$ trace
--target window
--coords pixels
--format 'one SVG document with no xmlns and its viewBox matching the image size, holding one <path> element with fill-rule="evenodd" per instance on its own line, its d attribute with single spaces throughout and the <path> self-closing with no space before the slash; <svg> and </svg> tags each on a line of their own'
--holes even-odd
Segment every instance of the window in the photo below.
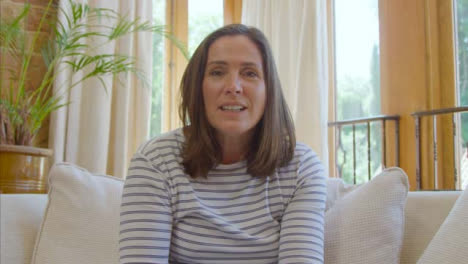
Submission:
<svg viewBox="0 0 468 264">
<path fill-rule="evenodd" d="M 380 77 L 378 0 L 362 0 L 356 1 L 334 0 L 335 48 L 335 92 L 336 120 L 346 120 L 374 116 L 380 114 Z M 337 137 L 340 143 L 336 153 L 338 173 L 345 181 L 350 183 L 354 182 L 359 183 L 368 180 L 368 159 L 371 164 L 370 168 L 372 176 L 381 169 L 382 150 L 381 123 L 370 123 L 370 143 L 368 137 L 367 124 L 356 125 L 354 131 L 351 125 L 343 126 Z M 354 168 L 357 178 L 353 180 Z M 370 155 L 368 155 L 368 142 L 370 146 Z M 356 158 L 356 165 L 352 162 Z"/>
<path fill-rule="evenodd" d="M 188 13 L 189 35 L 188 42 L 188 51 L 191 56 L 195 50 L 203 39 L 210 33 L 223 25 L 223 1 L 217 0 L 189 0 Z"/>
<path fill-rule="evenodd" d="M 183 8 L 175 8 L 175 12 L 180 12 L 186 14 L 180 16 L 176 15 L 172 16 L 179 21 L 166 21 L 167 9 L 174 0 L 153 0 L 153 13 L 154 23 L 158 25 L 168 25 L 170 29 L 170 23 L 181 25 L 186 28 L 188 27 L 188 36 L 180 37 L 179 39 L 188 39 L 188 51 L 190 56 L 204 37 L 217 28 L 223 25 L 223 1 L 217 0 L 187 0 L 187 6 L 181 5 Z M 167 71 L 175 70 L 167 66 L 172 61 L 166 53 L 165 41 L 160 35 L 155 35 L 153 39 L 153 77 L 151 105 L 150 136 L 153 137 L 158 135 L 163 132 L 163 116 L 166 115 L 163 101 L 166 82 L 164 79 L 175 75 L 167 74 Z M 173 80 L 177 89 L 179 80 Z M 180 21 L 187 17 L 188 12 L 188 21 Z M 183 0 L 178 0 L 178 4 L 182 4 Z"/>
<path fill-rule="evenodd" d="M 465 20 L 468 14 L 466 10 L 467 0 L 406 1 L 402 0 L 382 1 L 353 1 L 352 5 L 341 0 L 334 0 L 334 21 L 336 51 L 333 55 L 336 59 L 336 89 L 332 93 L 336 109 L 335 120 L 378 114 L 399 116 L 398 126 L 373 129 L 387 133 L 381 143 L 386 143 L 386 166 L 401 166 L 408 175 L 411 190 L 424 190 L 460 188 L 460 177 L 455 181 L 457 173 L 454 167 L 460 166 L 454 154 L 454 139 L 453 123 L 449 112 L 457 103 L 455 95 L 458 90 L 458 105 L 468 105 L 468 92 L 465 86 L 466 80 L 465 71 L 467 43 Z M 380 42 L 377 49 L 380 68 L 379 73 L 380 87 L 374 86 L 367 90 L 358 88 L 364 83 L 350 77 L 354 84 L 343 77 L 342 71 L 347 68 L 340 64 L 343 57 L 340 46 L 354 46 L 353 42 L 370 38 L 376 31 Z M 356 150 L 358 176 L 363 175 L 359 164 L 370 158 L 374 161 L 372 165 L 372 173 L 380 170 L 376 163 L 380 158 L 376 157 L 379 153 L 368 155 L 365 151 L 359 150 L 363 142 L 359 126 L 355 126 L 355 140 L 350 135 L 352 130 L 343 128 L 340 134 L 342 139 L 339 143 L 344 146 L 338 149 L 338 162 L 343 168 L 343 176 L 346 180 L 345 169 L 352 172 L 355 166 L 346 163 L 353 160 L 353 151 L 344 147 L 346 142 L 355 144 Z M 461 136 L 460 145 L 465 145 L 468 140 L 468 119 L 462 114 L 457 114 L 463 122 L 458 127 Z M 369 61 L 368 57 L 360 55 L 351 59 L 355 67 Z M 375 20 L 365 23 L 355 24 L 368 16 L 368 9 L 373 10 Z M 375 96 L 371 101 L 380 102 L 380 107 L 369 107 L 365 102 Z M 394 127 L 398 138 L 391 138 L 390 134 Z M 349 49 L 346 53 L 358 53 L 359 49 Z M 465 182 L 467 172 L 462 169 L 462 178 Z M 367 46 L 366 51 L 372 54 L 373 48 Z M 352 90 L 342 83 L 351 83 Z M 358 71 L 350 67 L 345 72 Z M 347 40 L 339 34 L 351 36 Z M 380 108 L 380 112 L 373 112 L 371 108 L 376 109 Z M 380 139 L 375 140 L 377 150 Z M 365 83 L 371 83 L 368 78 Z M 457 45 L 458 51 L 453 50 Z M 455 75 L 458 81 L 456 86 Z M 345 18 L 340 21 L 340 16 Z M 465 157 L 467 152 L 464 148 Z"/>
<path fill-rule="evenodd" d="M 161 133 L 162 117 L 162 96 L 164 81 L 164 47 L 164 40 L 162 36 L 155 34 L 153 37 L 153 67 L 152 72 L 153 76 L 152 85 L 152 90 L 150 122 L 150 137 L 153 137 Z M 165 18 L 166 0 L 153 0 L 153 20 L 155 25 L 162 25 L 166 24 Z"/>
<path fill-rule="evenodd" d="M 379 77 L 380 73 L 379 62 L 379 31 L 378 8 L 378 0 L 361 0 L 357 1 L 335 0 L 335 25 L 336 69 L 337 119 L 340 120 L 365 117 L 380 114 L 380 81 Z"/>
<path fill-rule="evenodd" d="M 455 20 L 456 30 L 455 34 L 456 42 L 456 59 L 458 95 L 458 104 L 461 106 L 468 106 L 468 0 L 454 0 L 455 11 Z M 461 137 L 460 141 L 461 146 L 459 148 L 461 151 L 460 179 L 459 184 L 461 184 L 460 188 L 465 189 L 468 183 L 468 113 L 460 113 L 461 125 Z"/>
</svg>

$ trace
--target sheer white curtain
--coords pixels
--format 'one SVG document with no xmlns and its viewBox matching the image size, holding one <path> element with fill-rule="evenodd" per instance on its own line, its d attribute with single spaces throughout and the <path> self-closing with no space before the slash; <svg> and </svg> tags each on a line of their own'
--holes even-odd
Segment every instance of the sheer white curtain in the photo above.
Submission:
<svg viewBox="0 0 468 264">
<path fill-rule="evenodd" d="M 49 147 L 54 150 L 54 162 L 64 161 L 73 163 L 83 167 L 95 173 L 104 173 L 124 178 L 129 161 L 134 151 L 148 136 L 151 89 L 136 77 L 130 75 L 122 79 L 107 77 L 103 79 L 107 86 L 107 92 L 102 86 L 98 80 L 90 80 L 74 88 L 65 96 L 63 100 L 69 100 L 71 104 L 57 111 L 51 115 L 49 138 Z M 137 33 L 125 37 L 113 43 L 99 48 L 96 53 L 114 51 L 118 54 L 127 54 L 136 58 L 137 67 L 145 72 L 151 83 L 152 47 L 152 33 Z M 125 15 L 130 19 L 140 18 L 141 21 L 152 20 L 152 0 L 132 1 L 123 0 L 109 1 L 89 0 L 84 2 L 93 7 L 110 8 Z M 58 86 L 71 81 L 70 72 L 65 69 L 56 69 L 60 73 L 54 84 L 55 93 L 58 91 Z M 60 5 L 64 6 L 69 1 L 60 1 Z M 59 14 L 59 19 L 64 19 L 63 15 Z"/>
<path fill-rule="evenodd" d="M 242 23 L 248 25 L 256 27 L 263 31 L 270 43 L 275 57 L 284 93 L 294 119 L 298 141 L 305 143 L 314 149 L 322 159 L 324 165 L 328 168 L 328 141 L 327 137 L 328 103 L 328 65 L 326 1 L 320 0 L 296 0 L 292 1 L 276 0 L 260 0 L 250 1 L 243 1 L 242 16 Z"/>
</svg>

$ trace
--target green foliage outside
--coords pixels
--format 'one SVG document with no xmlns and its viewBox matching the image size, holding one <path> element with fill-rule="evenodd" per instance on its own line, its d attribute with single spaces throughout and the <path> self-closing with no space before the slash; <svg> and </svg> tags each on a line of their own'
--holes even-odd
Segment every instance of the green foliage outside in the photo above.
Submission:
<svg viewBox="0 0 468 264">
<path fill-rule="evenodd" d="M 223 17 L 221 16 L 209 15 L 211 16 L 199 16 L 195 17 L 190 21 L 189 28 L 189 41 L 188 46 L 189 54 L 192 55 L 197 47 L 206 36 L 210 33 L 223 25 Z"/>
<path fill-rule="evenodd" d="M 380 68 L 378 36 L 378 25 L 379 1 L 375 0 L 359 0 L 351 6 L 347 0 L 335 0 L 336 42 L 337 54 L 346 54 L 336 62 L 337 73 L 336 88 L 336 120 L 345 120 L 370 117 L 381 114 L 380 93 Z M 335 164 L 339 175 L 348 183 L 360 183 L 365 182 L 381 170 L 382 164 L 382 122 L 371 122 L 369 130 L 366 123 L 356 124 L 353 137 L 353 125 L 342 126 L 339 135 L 335 135 L 339 145 L 335 150 L 337 159 Z M 361 32 L 349 32 L 361 27 L 363 23 L 367 24 L 365 37 L 358 41 L 350 38 Z M 350 60 L 355 60 L 356 56 L 349 56 L 349 52 L 358 53 L 362 61 L 352 64 L 358 68 L 354 73 L 350 67 Z M 348 15 L 351 7 L 354 12 L 363 12 L 362 18 L 354 18 Z M 366 44 L 374 43 L 369 50 L 355 49 L 355 45 Z M 349 61 L 339 61 L 344 59 Z M 368 149 L 370 145 L 370 155 Z"/>
<path fill-rule="evenodd" d="M 458 56 L 457 65 L 458 69 L 459 91 L 460 105 L 464 106 L 468 106 L 468 0 L 457 0 L 456 8 L 457 16 L 457 34 Z M 464 113 L 466 114 L 461 114 L 462 124 L 462 136 L 463 143 L 464 147 L 468 141 L 468 113 Z"/>
<path fill-rule="evenodd" d="M 337 80 L 337 119 L 343 120 L 368 117 L 380 114 L 380 77 L 379 54 L 379 47 L 374 45 L 371 59 L 369 63 L 369 74 L 370 78 L 367 80 L 355 78 L 346 78 Z M 381 169 L 382 149 L 381 122 L 370 124 L 370 142 L 368 140 L 368 133 L 366 124 L 355 125 L 354 142 L 356 158 L 356 183 L 366 182 L 369 176 L 368 169 L 368 160 L 370 156 L 371 166 L 370 175 L 373 176 Z M 347 125 L 342 127 L 340 138 L 341 138 L 340 148 L 337 152 L 339 171 L 341 176 L 346 183 L 354 183 L 353 142 L 353 129 L 351 125 Z M 370 144 L 370 155 L 368 153 L 368 146 Z"/>
<path fill-rule="evenodd" d="M 153 76 L 152 85 L 151 110 L 150 117 L 150 137 L 153 137 L 161 133 L 162 119 L 162 102 L 164 79 L 164 38 L 156 33 L 153 37 L 153 67 L 152 72 Z M 165 0 L 153 0 L 153 18 L 154 24 L 161 25 L 165 24 Z"/>
</svg>

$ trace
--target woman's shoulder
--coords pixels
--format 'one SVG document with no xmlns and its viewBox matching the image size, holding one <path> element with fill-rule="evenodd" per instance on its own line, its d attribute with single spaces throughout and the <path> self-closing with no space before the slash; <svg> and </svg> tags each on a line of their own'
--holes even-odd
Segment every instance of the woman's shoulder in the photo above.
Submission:
<svg viewBox="0 0 468 264">
<path fill-rule="evenodd" d="M 180 152 L 184 139 L 183 132 L 181 128 L 179 128 L 174 130 L 161 134 L 152 138 L 141 144 L 137 151 L 139 153 L 143 155 L 148 157 L 157 155 L 161 153 L 167 153 L 168 151 L 172 152 L 177 151 L 175 152 Z"/>
<path fill-rule="evenodd" d="M 314 167 L 312 168 L 323 170 L 323 165 L 319 156 L 312 148 L 307 145 L 303 143 L 298 142 L 296 145 L 293 161 L 299 165 L 299 168 L 309 168 Z"/>
<path fill-rule="evenodd" d="M 321 164 L 320 158 L 319 157 L 316 152 L 312 150 L 309 146 L 305 144 L 300 142 L 296 142 L 296 145 L 294 150 L 294 154 L 291 160 L 286 164 L 285 163 L 284 167 L 280 170 L 283 171 L 285 166 L 289 170 L 294 167 L 295 167 L 297 171 L 302 166 L 306 165 L 310 163 L 317 163 Z"/>
<path fill-rule="evenodd" d="M 322 163 L 319 156 L 312 148 L 307 145 L 303 143 L 297 142 L 295 147 L 293 159 L 285 166 L 278 170 L 281 178 L 290 180 L 288 184 L 295 187 L 301 186 L 304 182 L 308 182 L 312 181 L 316 184 L 321 186 L 325 184 L 326 176 L 326 172 L 325 168 Z M 285 180 L 285 185 L 287 181 Z"/>
<path fill-rule="evenodd" d="M 297 159 L 302 159 L 305 157 L 313 157 L 318 159 L 318 155 L 317 154 L 312 148 L 305 144 L 300 142 L 297 142 L 296 145 L 294 152 L 294 158 Z"/>
</svg>

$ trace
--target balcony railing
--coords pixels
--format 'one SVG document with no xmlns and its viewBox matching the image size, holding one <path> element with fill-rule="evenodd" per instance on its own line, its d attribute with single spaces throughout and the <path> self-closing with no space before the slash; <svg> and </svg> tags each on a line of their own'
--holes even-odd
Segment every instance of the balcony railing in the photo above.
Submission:
<svg viewBox="0 0 468 264">
<path fill-rule="evenodd" d="M 416 149 L 416 158 L 417 162 L 416 167 L 416 178 L 418 191 L 422 187 L 421 179 L 421 124 L 422 118 L 432 118 L 432 137 L 433 149 L 432 147 L 433 155 L 433 171 L 434 189 L 439 190 L 438 160 L 438 149 L 437 120 L 437 116 L 450 114 L 452 118 L 453 135 L 453 159 L 454 173 L 455 189 L 461 185 L 457 182 L 460 180 L 457 174 L 457 159 L 458 147 L 457 132 L 457 126 L 460 122 L 457 121 L 457 113 L 468 112 L 468 107 L 455 107 L 453 108 L 446 108 L 427 111 L 422 111 L 413 113 L 412 116 L 414 117 L 415 125 Z"/>
<path fill-rule="evenodd" d="M 335 166 L 338 173 L 338 177 L 342 177 L 342 172 L 345 161 L 341 164 L 339 163 L 337 154 L 339 150 L 343 151 L 345 158 L 346 156 L 346 152 L 342 145 L 341 130 L 342 132 L 343 127 L 350 126 L 352 127 L 352 137 L 353 167 L 353 183 L 356 184 L 357 177 L 356 174 L 356 125 L 365 124 L 367 129 L 366 135 L 367 143 L 367 168 L 368 180 L 370 180 L 372 176 L 371 165 L 372 160 L 371 155 L 371 137 L 373 136 L 371 133 L 371 123 L 381 123 L 382 127 L 381 131 L 382 147 L 382 158 L 381 163 L 383 168 L 385 168 L 387 163 L 387 141 L 386 128 L 388 122 L 394 122 L 395 152 L 395 158 L 396 166 L 399 166 L 399 121 L 400 117 L 396 115 L 380 115 L 371 117 L 346 120 L 341 121 L 329 122 L 328 126 L 335 129 L 335 150 L 334 152 Z"/>
</svg>

